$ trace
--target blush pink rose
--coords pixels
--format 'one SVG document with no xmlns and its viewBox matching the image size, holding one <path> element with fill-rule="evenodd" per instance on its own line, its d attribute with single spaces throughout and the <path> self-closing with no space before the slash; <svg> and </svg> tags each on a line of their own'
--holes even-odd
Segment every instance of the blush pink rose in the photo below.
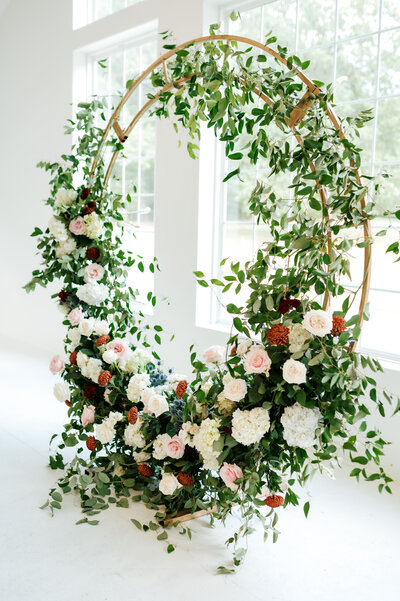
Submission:
<svg viewBox="0 0 400 601">
<path fill-rule="evenodd" d="M 91 263 L 93 264 L 88 265 L 84 268 L 84 272 L 85 272 L 84 278 L 86 282 L 93 281 L 98 281 L 102 279 L 104 275 L 105 271 L 103 267 L 99 264 L 95 263 Z"/>
<path fill-rule="evenodd" d="M 183 456 L 185 449 L 185 445 L 180 438 L 176 434 L 173 438 L 168 435 L 164 437 L 162 445 L 163 445 L 163 449 L 167 456 L 175 459 L 179 459 Z"/>
<path fill-rule="evenodd" d="M 232 464 L 224 463 L 220 469 L 219 473 L 221 478 L 226 486 L 235 492 L 237 490 L 239 485 L 235 484 L 235 480 L 243 477 L 243 473 L 240 467 L 236 464 Z"/>
<path fill-rule="evenodd" d="M 110 342 L 106 345 L 106 349 L 113 352 L 117 359 L 122 359 L 128 353 L 129 347 L 126 341 L 122 339 L 118 338 L 117 338 Z"/>
<path fill-rule="evenodd" d="M 246 373 L 264 373 L 268 374 L 271 364 L 271 360 L 267 352 L 261 347 L 256 346 L 251 348 L 245 357 L 244 366 Z"/>
<path fill-rule="evenodd" d="M 74 308 L 68 315 L 68 319 L 71 325 L 74 326 L 78 325 L 83 318 L 83 312 L 78 308 Z"/>
<path fill-rule="evenodd" d="M 86 225 L 84 220 L 83 217 L 79 216 L 78 218 L 72 219 L 69 225 L 69 230 L 75 235 L 82 235 L 85 233 L 86 229 Z"/>
<path fill-rule="evenodd" d="M 222 361 L 224 357 L 225 351 L 224 347 L 217 345 L 215 345 L 210 347 L 205 350 L 203 356 L 203 360 L 207 363 L 213 363 L 220 362 Z"/>
<path fill-rule="evenodd" d="M 89 424 L 95 423 L 94 422 L 95 410 L 95 406 L 89 405 L 91 406 L 85 406 L 82 413 L 81 418 L 81 423 L 83 427 L 85 427 Z"/>
<path fill-rule="evenodd" d="M 49 366 L 50 371 L 54 374 L 56 374 L 60 372 L 64 369 L 64 363 L 60 356 L 56 354 L 52 359 Z"/>
</svg>

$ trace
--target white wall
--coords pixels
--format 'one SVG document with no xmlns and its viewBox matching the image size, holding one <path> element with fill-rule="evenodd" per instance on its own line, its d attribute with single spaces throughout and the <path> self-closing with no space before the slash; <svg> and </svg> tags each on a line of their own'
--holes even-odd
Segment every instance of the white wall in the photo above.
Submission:
<svg viewBox="0 0 400 601">
<path fill-rule="evenodd" d="M 1 317 L 0 340 L 3 344 L 33 350 L 47 357 L 62 350 L 63 329 L 59 313 L 54 302 L 50 300 L 50 290 L 38 290 L 28 296 L 21 288 L 39 262 L 34 256 L 35 240 L 29 237 L 34 225 L 45 226 L 50 214 L 40 201 L 47 196 L 47 175 L 34 167 L 42 159 L 56 159 L 68 149 L 69 141 L 63 134 L 64 120 L 70 116 L 72 95 L 72 59 L 73 51 L 112 34 L 157 19 L 159 31 L 172 30 L 178 43 L 203 34 L 209 22 L 218 20 L 218 12 L 208 0 L 147 0 L 80 30 L 72 32 L 72 2 L 68 0 L 11 0 L 0 14 L 0 66 L 2 89 L 0 96 L 0 113 L 3 119 L 0 152 L 3 215 L 0 224 L 0 236 L 2 256 Z M 167 363 L 180 371 L 189 372 L 189 345 L 194 342 L 200 349 L 214 343 L 224 344 L 226 334 L 195 325 L 196 285 L 191 273 L 197 266 L 197 242 L 199 201 L 203 208 L 207 202 L 203 192 L 199 200 L 199 164 L 188 157 L 184 148 L 178 148 L 178 138 L 168 122 L 162 122 L 158 124 L 156 167 L 156 250 L 162 269 L 155 283 L 157 295 L 170 298 L 170 304 L 163 303 L 156 309 L 154 321 L 163 325 L 175 338 L 171 344 L 163 346 L 162 355 Z M 400 417 L 384 421 L 378 417 L 373 418 L 374 423 L 379 424 L 386 439 L 399 440 Z M 382 385 L 400 392 L 400 373 L 390 369 L 382 379 Z M 388 451 L 388 463 L 399 463 L 399 441 Z M 207 212 L 202 211 L 202 220 L 207 222 Z"/>
</svg>

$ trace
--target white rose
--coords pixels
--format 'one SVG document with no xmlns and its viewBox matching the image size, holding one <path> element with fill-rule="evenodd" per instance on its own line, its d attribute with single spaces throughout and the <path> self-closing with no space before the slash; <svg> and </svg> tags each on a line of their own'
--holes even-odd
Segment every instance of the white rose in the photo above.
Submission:
<svg viewBox="0 0 400 601">
<path fill-rule="evenodd" d="M 96 320 L 95 323 L 94 327 L 94 331 L 97 336 L 108 335 L 109 333 L 110 327 L 107 321 L 103 320 Z"/>
<path fill-rule="evenodd" d="M 94 329 L 95 319 L 91 317 L 92 318 L 86 318 L 82 319 L 78 325 L 78 330 L 80 334 L 88 337 L 92 335 Z"/>
<path fill-rule="evenodd" d="M 174 474 L 170 473 L 163 473 L 162 477 L 159 483 L 159 490 L 165 495 L 172 495 L 177 489 L 181 487 L 181 486 Z"/>
<path fill-rule="evenodd" d="M 309 332 L 303 328 L 301 324 L 296 323 L 289 326 L 289 351 L 292 353 L 297 353 L 305 350 L 306 346 L 306 342 L 310 339 L 311 336 Z"/>
<path fill-rule="evenodd" d="M 110 364 L 114 363 L 118 361 L 119 357 L 112 349 L 109 349 L 104 352 L 102 356 L 103 361 L 104 361 L 109 364 Z"/>
<path fill-rule="evenodd" d="M 284 362 L 282 369 L 283 371 L 283 379 L 287 382 L 291 384 L 301 384 L 306 382 L 306 366 L 302 362 L 292 359 L 290 359 Z"/>
<path fill-rule="evenodd" d="M 166 454 L 164 448 L 164 440 L 168 440 L 169 436 L 168 434 L 159 434 L 153 442 L 153 457 L 157 460 L 161 460 L 165 459 L 167 455 Z"/>
<path fill-rule="evenodd" d="M 59 402 L 63 403 L 66 401 L 70 401 L 70 391 L 69 386 L 65 383 L 56 383 L 54 386 L 53 391 L 56 398 Z"/>
<path fill-rule="evenodd" d="M 115 429 L 107 420 L 96 426 L 96 437 L 102 444 L 106 444 L 111 442 L 115 434 Z"/>
<path fill-rule="evenodd" d="M 129 401 L 134 402 L 138 402 L 144 389 L 150 385 L 150 378 L 148 374 L 136 374 L 131 377 L 128 384 L 127 393 L 127 397 Z"/>
<path fill-rule="evenodd" d="M 245 379 L 235 378 L 229 381 L 225 384 L 223 392 L 226 398 L 232 401 L 237 402 L 241 400 L 246 396 L 247 392 L 247 385 Z"/>
<path fill-rule="evenodd" d="M 169 410 L 169 406 L 167 400 L 163 395 L 157 394 L 153 394 L 149 399 L 145 407 L 151 413 L 158 417 L 162 414 Z"/>
<path fill-rule="evenodd" d="M 99 376 L 102 370 L 102 364 L 101 360 L 93 358 L 90 358 L 87 363 L 84 370 L 86 372 L 82 375 L 84 375 L 90 379 L 95 383 L 96 383 L 97 385 Z M 82 372 L 83 374 L 83 369 Z"/>
<path fill-rule="evenodd" d="M 80 369 L 81 369 L 87 365 L 89 359 L 87 355 L 80 351 L 78 351 L 77 356 L 77 364 Z"/>
<path fill-rule="evenodd" d="M 318 336 L 324 336 L 330 333 L 333 327 L 332 320 L 332 315 L 327 312 L 323 310 L 311 310 L 306 313 L 303 320 L 302 324 L 305 329 L 312 334 Z"/>
<path fill-rule="evenodd" d="M 142 452 L 137 452 L 133 451 L 132 454 L 133 457 L 137 464 L 145 463 L 151 459 L 151 454 L 146 452 L 140 451 Z"/>
<path fill-rule="evenodd" d="M 212 346 L 205 350 L 203 354 L 203 358 L 205 363 L 213 363 L 220 362 L 224 359 L 225 351 L 224 347 L 217 345 L 214 346 Z"/>
<path fill-rule="evenodd" d="M 245 354 L 252 344 L 252 341 L 250 340 L 243 340 L 245 341 L 240 341 L 236 349 L 236 354 L 241 357 L 242 356 Z"/>
</svg>

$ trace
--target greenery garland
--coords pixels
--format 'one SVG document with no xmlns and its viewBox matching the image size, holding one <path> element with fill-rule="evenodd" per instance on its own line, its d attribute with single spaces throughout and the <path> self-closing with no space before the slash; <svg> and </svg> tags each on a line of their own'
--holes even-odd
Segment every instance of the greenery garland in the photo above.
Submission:
<svg viewBox="0 0 400 601">
<path fill-rule="evenodd" d="M 131 311 L 136 292 L 125 285 L 129 268 L 145 269 L 142 259 L 123 248 L 124 212 L 131 199 L 104 189 L 104 158 L 97 153 L 105 130 L 95 124 L 104 119 L 105 101 L 98 98 L 80 105 L 75 120 L 68 123 L 66 133 L 78 132 L 78 141 L 61 162 L 39 164 L 51 174 L 51 191 L 46 203 L 54 213 L 46 230 L 35 227 L 43 268 L 35 271 L 26 291 L 61 279 L 63 288 L 54 298 L 65 314 L 64 324 L 69 328 L 65 341 L 66 361 L 56 355 L 49 368 L 64 379 L 55 385 L 55 396 L 68 405 L 68 422 L 50 459 L 51 468 L 64 470 L 44 507 L 60 510 L 63 495 L 74 490 L 80 495 L 84 518 L 77 523 L 98 524 L 94 516 L 113 503 L 125 508 L 140 500 L 156 513 L 149 525 L 130 520 L 139 528 L 155 530 L 170 552 L 174 550 L 162 523 L 180 511 L 212 510 L 211 520 L 224 520 L 237 507 L 242 516 L 242 526 L 226 543 L 234 545 L 234 566 L 240 565 L 246 552 L 241 539 L 253 531 L 252 520 L 257 518 L 276 541 L 277 506 L 300 503 L 299 490 L 316 470 L 328 473 L 347 456 L 354 465 L 351 476 L 377 481 L 379 489 L 389 492 L 391 479 L 379 464 L 386 442 L 367 424 L 368 398 L 384 416 L 384 399 L 392 403 L 392 395 L 378 389 L 371 372 L 383 370 L 376 360 L 350 350 L 360 333 L 360 315 L 350 313 L 355 296 L 339 282 L 350 273 L 350 250 L 371 243 L 353 233 L 364 221 L 377 215 L 377 183 L 364 188 L 357 180 L 354 169 L 360 165 L 360 149 L 330 126 L 324 108 L 331 99 L 330 86 L 323 89 L 298 128 L 303 142 L 294 141 L 287 121 L 304 93 L 304 85 L 297 80 L 297 69 L 308 65 L 278 45 L 278 53 L 289 61 L 289 71 L 279 62 L 233 42 L 213 41 L 179 50 L 164 69 L 152 71 L 154 115 L 161 118 L 173 115 L 194 139 L 188 144 L 189 154 L 195 158 L 203 122 L 224 142 L 228 160 L 238 163 L 224 179 L 239 176 L 241 161 L 268 166 L 271 174 L 290 173 L 292 200 L 280 198 L 268 182 L 258 182 L 249 200 L 250 211 L 268 230 L 268 239 L 244 266 L 232 261 L 228 273 L 210 282 L 224 293 L 234 287 L 236 294 L 246 285 L 251 293 L 243 307 L 230 302 L 226 308 L 233 318 L 233 329 L 226 348 L 210 347 L 201 358 L 192 350 L 193 380 L 164 369 L 152 344 L 161 344 L 162 326 L 148 327 L 142 313 Z M 341 297 L 341 305 L 333 314 L 323 309 L 321 297 L 327 290 L 332 297 Z M 354 119 L 347 119 L 347 129 L 355 132 L 371 118 L 367 111 Z M 171 81 L 188 78 L 186 84 L 163 92 L 168 76 Z M 113 151 L 123 150 L 123 144 L 115 137 L 105 143 Z M 73 460 L 63 459 L 66 447 L 77 447 Z M 260 91 L 271 99 L 271 105 L 257 103 Z M 280 139 L 268 132 L 272 123 L 282 131 Z M 203 273 L 195 272 L 200 285 L 209 286 Z M 383 213 L 390 220 L 400 216 L 388 210 Z M 359 201 L 368 193 L 368 201 L 363 211 Z M 90 168 L 95 157 L 99 160 L 94 175 Z M 326 195 L 326 205 L 319 198 L 322 185 Z M 157 299 L 150 292 L 147 299 L 154 305 Z M 158 268 L 155 259 L 148 267 L 153 271 Z M 398 243 L 387 250 L 398 254 Z M 190 534 L 190 529 L 180 524 L 181 532 Z M 219 567 L 224 574 L 236 568 Z M 277 40 L 267 36 L 267 46 Z M 167 39 L 164 49 L 174 47 Z"/>
</svg>

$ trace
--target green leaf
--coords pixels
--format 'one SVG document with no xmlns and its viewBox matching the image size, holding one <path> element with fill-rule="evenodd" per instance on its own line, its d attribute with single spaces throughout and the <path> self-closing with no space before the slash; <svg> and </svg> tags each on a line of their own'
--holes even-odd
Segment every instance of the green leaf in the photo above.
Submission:
<svg viewBox="0 0 400 601">
<path fill-rule="evenodd" d="M 140 522 L 137 520 L 133 518 L 132 517 L 130 521 L 140 530 L 142 530 L 142 526 Z"/>
<path fill-rule="evenodd" d="M 174 545 L 170 544 L 169 544 L 167 548 L 167 550 L 168 554 L 172 553 L 175 549 Z"/>
<path fill-rule="evenodd" d="M 303 512 L 304 510 L 305 517 L 309 517 L 308 516 L 310 505 L 311 504 L 307 501 L 304 505 L 303 508 Z"/>
</svg>

